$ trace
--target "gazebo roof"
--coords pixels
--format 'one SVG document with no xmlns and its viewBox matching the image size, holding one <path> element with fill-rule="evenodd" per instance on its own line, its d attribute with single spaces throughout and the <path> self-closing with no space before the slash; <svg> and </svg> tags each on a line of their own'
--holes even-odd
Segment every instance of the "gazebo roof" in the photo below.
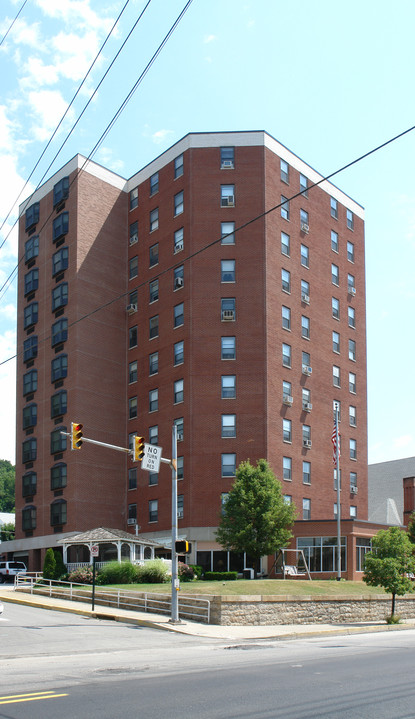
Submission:
<svg viewBox="0 0 415 719">
<path fill-rule="evenodd" d="M 67 537 L 58 541 L 58 543 L 65 544 L 99 543 L 124 541 L 136 544 L 143 544 L 156 547 L 163 546 L 161 543 L 153 540 L 135 535 L 122 530 L 101 527 L 94 529 Z"/>
</svg>

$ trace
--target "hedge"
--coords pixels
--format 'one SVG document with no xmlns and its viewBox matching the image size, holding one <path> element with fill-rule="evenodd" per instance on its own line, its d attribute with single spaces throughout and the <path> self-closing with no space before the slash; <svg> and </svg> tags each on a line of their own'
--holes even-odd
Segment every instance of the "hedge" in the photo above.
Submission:
<svg viewBox="0 0 415 719">
<path fill-rule="evenodd" d="M 203 579 L 206 581 L 232 581 L 237 580 L 237 571 L 230 571 L 228 572 L 205 572 Z"/>
</svg>

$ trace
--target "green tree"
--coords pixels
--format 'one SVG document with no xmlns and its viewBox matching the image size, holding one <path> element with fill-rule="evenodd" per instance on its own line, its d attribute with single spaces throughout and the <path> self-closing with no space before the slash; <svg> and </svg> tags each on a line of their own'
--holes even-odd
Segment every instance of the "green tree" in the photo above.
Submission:
<svg viewBox="0 0 415 719">
<path fill-rule="evenodd" d="M 274 553 L 287 545 L 292 536 L 291 529 L 296 517 L 295 505 L 285 503 L 279 482 L 265 459 L 259 459 L 256 466 L 251 465 L 249 461 L 242 462 L 236 470 L 236 478 L 227 498 L 216 536 L 219 542 L 225 549 L 240 552 L 245 552 L 255 560 Z"/>
<path fill-rule="evenodd" d="M 380 530 L 372 540 L 372 551 L 366 554 L 365 559 L 363 580 L 370 586 L 380 586 L 392 594 L 391 622 L 395 615 L 395 598 L 414 591 L 413 583 L 409 575 L 415 574 L 415 565 L 414 548 L 408 537 L 407 533 L 398 527 L 392 527 L 387 530 Z"/>
<path fill-rule="evenodd" d="M 15 527 L 14 523 L 10 522 L 11 523 L 6 523 L 0 526 L 0 539 L 2 542 L 5 541 L 13 540 L 15 537 Z"/>
<path fill-rule="evenodd" d="M 408 536 L 413 545 L 414 543 L 415 545 L 415 512 L 412 512 L 412 513 L 409 520 L 407 530 Z"/>
<path fill-rule="evenodd" d="M 15 513 L 15 467 L 7 460 L 0 460 L 0 512 Z"/>
<path fill-rule="evenodd" d="M 56 562 L 53 549 L 49 548 L 46 552 L 44 561 L 43 572 L 43 579 L 54 579 L 55 577 L 56 566 Z"/>
<path fill-rule="evenodd" d="M 55 573 L 54 578 L 59 580 L 62 576 L 67 574 L 67 568 L 63 561 L 62 551 L 61 553 L 58 549 L 54 549 L 55 567 Z"/>
</svg>

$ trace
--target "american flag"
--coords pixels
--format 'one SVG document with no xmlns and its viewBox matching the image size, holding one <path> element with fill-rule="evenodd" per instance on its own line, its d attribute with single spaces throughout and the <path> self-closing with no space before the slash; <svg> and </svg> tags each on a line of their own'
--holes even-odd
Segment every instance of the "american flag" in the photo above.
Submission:
<svg viewBox="0 0 415 719">
<path fill-rule="evenodd" d="M 337 447 L 337 434 L 336 421 L 334 421 L 333 429 L 331 438 L 333 446 L 333 463 L 336 464 L 337 456 L 336 458 L 337 451 L 336 453 Z M 340 457 L 340 435 L 338 436 L 339 444 L 339 459 Z"/>
</svg>

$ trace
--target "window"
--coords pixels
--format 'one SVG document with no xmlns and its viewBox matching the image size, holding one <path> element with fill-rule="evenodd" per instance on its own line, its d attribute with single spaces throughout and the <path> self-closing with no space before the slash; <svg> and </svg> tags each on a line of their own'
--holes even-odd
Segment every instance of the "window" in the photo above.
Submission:
<svg viewBox="0 0 415 719">
<path fill-rule="evenodd" d="M 221 298 L 221 321 L 234 321 L 236 317 L 236 303 L 235 298 Z"/>
<path fill-rule="evenodd" d="M 354 245 L 352 242 L 348 241 L 347 244 L 347 258 L 350 262 L 354 263 Z"/>
<path fill-rule="evenodd" d="M 177 495 L 177 513 L 178 519 L 182 519 L 184 515 L 184 495 Z"/>
<path fill-rule="evenodd" d="M 339 387 L 341 386 L 340 381 L 340 367 L 337 366 L 333 366 L 333 385 Z"/>
<path fill-rule="evenodd" d="M 68 357 L 66 353 L 59 355 L 51 361 L 51 382 L 53 383 L 59 380 L 63 379 L 67 377 L 68 365 Z"/>
<path fill-rule="evenodd" d="M 356 407 L 351 405 L 349 407 L 349 424 L 354 427 L 357 425 L 356 412 Z"/>
<path fill-rule="evenodd" d="M 346 211 L 347 223 L 347 228 L 351 230 L 355 229 L 354 228 L 354 218 L 353 213 L 351 210 L 347 209 Z"/>
<path fill-rule="evenodd" d="M 285 419 L 283 419 L 283 441 L 291 443 L 292 439 L 291 428 L 291 420 Z"/>
<path fill-rule="evenodd" d="M 137 487 L 137 468 L 133 468 L 128 470 L 128 489 L 136 489 Z"/>
<path fill-rule="evenodd" d="M 336 298 L 332 297 L 332 314 L 333 318 L 338 319 L 340 319 L 340 301 Z"/>
<path fill-rule="evenodd" d="M 130 349 L 137 346 L 137 325 L 130 328 L 129 329 L 129 347 Z"/>
<path fill-rule="evenodd" d="M 174 196 L 174 215 L 175 217 L 183 213 L 184 211 L 184 193 L 185 192 L 181 191 Z"/>
<path fill-rule="evenodd" d="M 221 515 L 223 516 L 225 512 L 225 508 L 229 495 L 230 494 L 226 492 L 222 492 L 221 495 Z"/>
<path fill-rule="evenodd" d="M 159 247 L 158 243 L 156 243 L 149 248 L 149 266 L 152 267 L 158 264 L 159 260 Z"/>
<path fill-rule="evenodd" d="M 301 321 L 301 333 L 303 338 L 309 339 L 310 337 L 310 320 L 307 316 L 302 316 Z"/>
<path fill-rule="evenodd" d="M 150 500 L 149 503 L 149 522 L 157 522 L 158 520 L 158 500 Z"/>
<path fill-rule="evenodd" d="M 348 323 L 349 327 L 354 328 L 355 328 L 355 310 L 354 308 L 349 306 L 348 309 Z"/>
<path fill-rule="evenodd" d="M 23 420 L 22 424 L 23 430 L 34 427 L 37 423 L 37 405 L 34 403 L 24 406 L 23 409 Z"/>
<path fill-rule="evenodd" d="M 150 376 L 155 374 L 158 373 L 158 352 L 154 352 L 156 353 L 151 353 L 149 356 L 149 374 Z"/>
<path fill-rule="evenodd" d="M 300 191 L 304 197 L 308 197 L 308 179 L 302 174 L 300 174 Z"/>
<path fill-rule="evenodd" d="M 289 330 L 291 325 L 291 313 L 290 308 L 286 307 L 287 306 L 282 306 L 282 327 L 285 329 Z"/>
<path fill-rule="evenodd" d="M 38 340 L 37 336 L 32 336 L 25 340 L 23 344 L 23 362 L 27 362 L 37 357 L 38 349 Z"/>
<path fill-rule="evenodd" d="M 310 390 L 306 388 L 302 388 L 302 409 L 308 411 L 312 410 L 311 409 L 311 392 Z"/>
<path fill-rule="evenodd" d="M 154 389 L 149 391 L 149 412 L 157 411 L 158 409 L 158 389 Z"/>
<path fill-rule="evenodd" d="M 280 176 L 282 181 L 286 183 L 289 183 L 289 166 L 287 162 L 281 159 L 280 160 Z"/>
<path fill-rule="evenodd" d="M 347 281 L 348 287 L 348 291 L 350 294 L 354 294 L 353 289 L 354 291 L 355 285 L 355 278 L 353 275 L 349 274 L 348 275 Z"/>
<path fill-rule="evenodd" d="M 150 233 L 158 229 L 159 225 L 159 208 L 156 208 L 150 211 Z"/>
<path fill-rule="evenodd" d="M 310 370 L 311 369 L 310 364 L 311 364 L 310 357 L 310 353 L 303 351 L 302 352 L 302 370 L 304 374 L 304 369 Z"/>
<path fill-rule="evenodd" d="M 67 412 L 67 390 L 62 390 L 51 396 L 51 419 L 62 415 Z"/>
<path fill-rule="evenodd" d="M 61 430 L 66 432 L 66 427 L 59 427 L 50 433 L 50 450 L 52 455 L 60 453 L 67 449 L 67 440 L 66 436 L 61 434 Z"/>
<path fill-rule="evenodd" d="M 235 476 L 236 468 L 236 453 L 223 453 L 221 456 L 221 477 L 231 477 Z"/>
<path fill-rule="evenodd" d="M 221 283 L 228 282 L 235 282 L 235 260 L 221 260 Z"/>
<path fill-rule="evenodd" d="M 282 290 L 288 293 L 290 293 L 290 272 L 282 268 L 281 272 Z"/>
<path fill-rule="evenodd" d="M 236 360 L 236 337 L 221 337 L 221 360 Z"/>
<path fill-rule="evenodd" d="M 63 212 L 53 220 L 53 242 L 55 242 L 68 233 L 69 227 L 69 212 Z"/>
<path fill-rule="evenodd" d="M 33 369 L 23 375 L 23 396 L 25 396 L 36 391 L 37 389 L 37 369 Z"/>
<path fill-rule="evenodd" d="M 281 253 L 287 256 L 290 256 L 290 237 L 287 233 L 281 232 Z"/>
<path fill-rule="evenodd" d="M 337 265 L 333 264 L 331 266 L 332 284 L 339 286 L 339 269 Z"/>
<path fill-rule="evenodd" d="M 293 504 L 292 503 L 292 496 L 287 494 L 286 493 L 283 497 L 284 504 L 289 505 Z"/>
<path fill-rule="evenodd" d="M 37 452 L 37 441 L 34 437 L 30 439 L 26 440 L 22 443 L 22 463 L 24 464 L 36 460 Z"/>
<path fill-rule="evenodd" d="M 128 505 L 128 524 L 132 524 L 136 523 L 137 519 L 137 505 L 134 503 Z"/>
<path fill-rule="evenodd" d="M 149 486 L 153 486 L 158 484 L 158 473 L 154 472 L 148 472 Z"/>
<path fill-rule="evenodd" d="M 137 305 L 138 301 L 138 292 L 137 290 L 133 290 L 133 291 L 129 293 L 128 304 L 131 305 Z"/>
<path fill-rule="evenodd" d="M 128 434 L 128 447 L 131 452 L 134 448 L 134 439 L 137 433 L 133 432 Z"/>
<path fill-rule="evenodd" d="M 309 228 L 309 217 L 308 212 L 302 209 L 300 209 L 300 226 L 302 231 L 304 232 L 308 232 Z"/>
<path fill-rule="evenodd" d="M 354 361 L 356 361 L 356 342 L 353 340 L 349 339 L 348 344 L 349 348 L 348 352 L 349 360 Z"/>
<path fill-rule="evenodd" d="M 37 490 L 37 476 L 36 472 L 26 472 L 22 477 L 22 496 L 26 497 L 35 495 Z"/>
<path fill-rule="evenodd" d="M 301 301 L 307 304 L 309 304 L 310 300 L 310 283 L 304 280 L 301 280 Z"/>
<path fill-rule="evenodd" d="M 301 265 L 307 268 L 309 267 L 309 248 L 301 243 Z"/>
<path fill-rule="evenodd" d="M 129 206 L 131 211 L 132 210 L 134 209 L 138 206 L 139 202 L 139 198 L 138 187 L 134 187 L 130 192 L 129 198 L 130 204 Z"/>
<path fill-rule="evenodd" d="M 149 428 L 149 443 L 155 445 L 159 444 L 158 443 L 158 425 L 156 425 Z"/>
<path fill-rule="evenodd" d="M 39 252 L 39 235 L 34 235 L 25 242 L 25 262 L 26 264 L 38 256 Z"/>
<path fill-rule="evenodd" d="M 311 463 L 308 461 L 303 461 L 302 465 L 303 483 L 304 484 L 311 484 Z"/>
<path fill-rule="evenodd" d="M 129 260 L 129 278 L 130 280 L 138 276 L 138 258 L 139 257 L 135 256 Z"/>
<path fill-rule="evenodd" d="M 174 420 L 174 425 L 176 426 L 177 434 L 177 441 L 183 441 L 184 437 L 184 424 L 183 417 Z"/>
<path fill-rule="evenodd" d="M 336 199 L 332 197 L 330 199 L 330 211 L 331 215 L 334 219 L 338 219 L 338 203 Z"/>
<path fill-rule="evenodd" d="M 307 520 L 311 519 L 311 499 L 305 498 L 303 498 L 303 520 Z"/>
<path fill-rule="evenodd" d="M 236 398 L 236 375 L 225 375 L 221 377 L 221 398 L 223 399 Z"/>
<path fill-rule="evenodd" d="M 292 479 L 292 458 L 283 456 L 283 479 L 286 481 L 291 481 Z"/>
<path fill-rule="evenodd" d="M 280 213 L 281 211 L 281 216 L 282 218 L 287 220 L 288 221 L 290 217 L 290 213 L 289 202 L 288 200 L 285 196 L 281 195 L 281 199 L 280 200 L 281 204 Z"/>
<path fill-rule="evenodd" d="M 158 192 L 159 188 L 159 173 L 157 172 L 150 177 L 150 196 Z"/>
<path fill-rule="evenodd" d="M 137 397 L 131 397 L 133 398 L 129 398 L 128 402 L 129 412 L 129 419 L 133 419 L 137 417 L 138 416 L 137 405 Z"/>
<path fill-rule="evenodd" d="M 133 361 L 129 363 L 129 369 L 128 378 L 129 384 L 133 383 L 137 381 L 137 369 L 138 365 L 137 361 Z"/>
<path fill-rule="evenodd" d="M 174 383 L 174 404 L 178 403 L 183 402 L 184 398 L 184 381 L 185 380 L 181 379 L 180 380 L 176 380 Z"/>
<path fill-rule="evenodd" d="M 357 457 L 357 440 L 353 439 L 349 439 L 349 453 L 350 459 L 356 459 Z"/>
<path fill-rule="evenodd" d="M 332 230 L 331 233 L 331 249 L 336 252 L 338 253 L 339 246 L 338 243 L 338 233 Z"/>
<path fill-rule="evenodd" d="M 36 528 L 36 508 L 33 506 L 27 506 L 22 511 L 22 531 L 30 531 Z"/>
<path fill-rule="evenodd" d="M 234 147 L 221 147 L 220 149 L 221 169 L 234 169 Z"/>
<path fill-rule="evenodd" d="M 333 352 L 340 353 L 340 334 L 334 331 L 332 333 L 332 346 Z"/>
<path fill-rule="evenodd" d="M 291 368 L 291 346 L 287 344 L 283 343 L 282 346 L 282 362 L 283 366 Z"/>
<path fill-rule="evenodd" d="M 333 416 L 335 419 L 336 415 L 336 411 L 337 413 L 338 421 L 341 422 L 341 401 L 334 399 L 333 402 Z"/>
<path fill-rule="evenodd" d="M 184 285 L 184 267 L 183 265 L 174 269 L 174 290 L 181 289 Z"/>
<path fill-rule="evenodd" d="M 230 414 L 228 415 L 222 415 L 221 421 L 222 423 L 222 430 L 221 434 L 222 438 L 236 438 L 236 414 Z"/>
<path fill-rule="evenodd" d="M 67 305 L 68 301 L 68 284 L 65 282 L 60 284 L 52 290 L 52 312 L 53 312 Z"/>
<path fill-rule="evenodd" d="M 222 236 L 221 245 L 231 245 L 235 244 L 235 238 L 234 234 L 235 226 L 235 222 L 221 222 L 221 238 Z"/>
<path fill-rule="evenodd" d="M 58 499 L 53 502 L 50 507 L 50 522 L 51 526 L 58 526 L 67 523 L 67 502 L 63 499 Z"/>
<path fill-rule="evenodd" d="M 175 158 L 174 163 L 174 178 L 176 179 L 181 176 L 183 175 L 184 168 L 183 155 L 184 154 L 182 154 Z"/>
<path fill-rule="evenodd" d="M 63 178 L 58 182 L 54 185 L 53 192 L 53 205 L 54 207 L 61 202 L 66 199 L 69 195 L 69 176 Z"/>
<path fill-rule="evenodd" d="M 159 298 L 159 280 L 157 279 L 152 281 L 149 284 L 149 302 L 151 303 L 157 301 Z"/>
<path fill-rule="evenodd" d="M 356 393 L 356 374 L 351 372 L 349 372 L 349 391 L 352 393 Z"/>
<path fill-rule="evenodd" d="M 350 472 L 350 491 L 354 493 L 355 493 L 354 490 L 357 489 L 357 473 L 355 472 Z"/>
<path fill-rule="evenodd" d="M 303 425 L 302 428 L 302 436 L 303 446 L 307 446 L 311 441 L 311 427 L 307 425 Z"/>
<path fill-rule="evenodd" d="M 183 250 L 184 244 L 184 228 L 180 228 L 174 232 L 174 253 L 176 253 L 182 250 Z"/>
<path fill-rule="evenodd" d="M 174 307 L 174 327 L 178 327 L 183 325 L 184 323 L 184 305 L 185 304 L 181 303 Z"/>
<path fill-rule="evenodd" d="M 52 347 L 56 346 L 56 345 L 64 342 L 67 340 L 68 332 L 68 321 L 65 317 L 56 322 L 52 325 L 51 336 L 51 341 Z"/>
<path fill-rule="evenodd" d="M 350 518 L 354 519 L 357 518 L 357 506 L 355 505 L 350 505 Z"/>
<path fill-rule="evenodd" d="M 25 216 L 25 230 L 27 231 L 37 224 L 39 220 L 39 202 L 36 202 L 26 209 Z"/>
<path fill-rule="evenodd" d="M 184 361 L 184 341 L 180 341 L 174 344 L 174 365 L 178 365 L 183 363 Z"/>
<path fill-rule="evenodd" d="M 131 223 L 129 227 L 129 244 L 132 245 L 138 242 L 138 221 L 134 221 L 136 222 Z"/>
<path fill-rule="evenodd" d="M 33 269 L 25 275 L 24 280 L 24 296 L 26 296 L 32 292 L 36 291 L 38 288 L 38 283 L 39 269 Z"/>
<path fill-rule="evenodd" d="M 183 456 L 179 456 L 178 458 L 177 456 L 177 479 L 180 480 L 184 478 L 184 460 Z"/>
<path fill-rule="evenodd" d="M 157 337 L 158 337 L 159 331 L 159 316 L 157 315 L 152 317 L 151 317 L 149 321 L 149 338 L 151 339 Z"/>
<path fill-rule="evenodd" d="M 68 268 L 68 264 L 69 250 L 67 246 L 60 248 L 56 253 L 53 254 L 52 259 L 52 277 L 54 277 L 61 272 L 62 272 Z"/>
<path fill-rule="evenodd" d="M 235 207 L 235 196 L 234 185 L 221 185 L 221 207 Z"/>
<path fill-rule="evenodd" d="M 288 401 L 289 401 L 291 405 L 292 400 L 292 387 L 291 382 L 283 381 L 283 401 L 288 403 Z"/>
<path fill-rule="evenodd" d="M 36 324 L 38 320 L 38 302 L 33 302 L 24 308 L 24 330 Z"/>
</svg>

